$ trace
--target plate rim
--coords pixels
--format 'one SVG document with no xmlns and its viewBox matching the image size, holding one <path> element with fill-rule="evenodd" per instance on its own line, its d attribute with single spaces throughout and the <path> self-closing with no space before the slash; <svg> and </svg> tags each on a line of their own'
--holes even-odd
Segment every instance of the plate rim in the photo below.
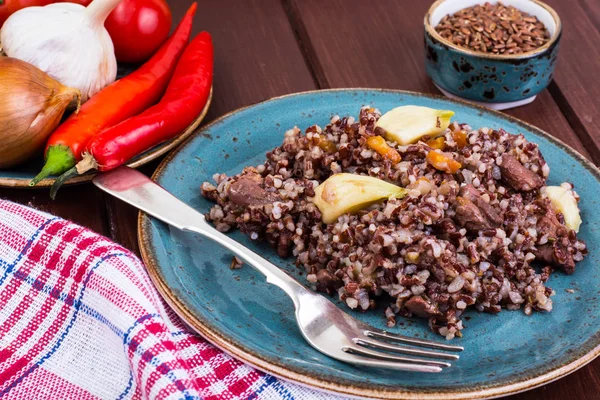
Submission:
<svg viewBox="0 0 600 400">
<path fill-rule="evenodd" d="M 152 246 L 150 242 L 150 217 L 140 211 L 138 215 L 137 233 L 141 257 L 154 284 L 164 299 L 180 318 L 212 344 L 233 357 L 262 371 L 300 385 L 339 395 L 359 396 L 389 399 L 397 398 L 431 400 L 488 399 L 515 394 L 533 389 L 561 378 L 575 371 L 589 363 L 600 355 L 600 335 L 591 336 L 589 340 L 595 340 L 593 348 L 585 354 L 541 375 L 525 379 L 519 382 L 502 384 L 498 386 L 471 390 L 467 388 L 453 389 L 449 391 L 431 391 L 407 390 L 401 387 L 395 390 L 347 386 L 302 373 L 293 371 L 272 363 L 251 352 L 230 343 L 219 331 L 214 331 L 203 324 L 185 304 L 169 288 L 159 271 L 157 260 L 152 256 Z M 189 143 L 204 132 L 225 119 L 246 109 L 282 99 L 306 95 L 335 92 L 357 91 L 390 93 L 424 97 L 452 102 L 487 113 L 516 124 L 542 137 L 565 151 L 595 176 L 596 180 L 600 182 L 600 169 L 569 145 L 549 134 L 545 131 L 515 117 L 465 101 L 450 99 L 439 95 L 402 90 L 355 87 L 314 90 L 299 92 L 278 96 L 230 111 L 199 129 L 165 157 L 152 175 L 154 182 L 158 180 L 167 166 Z"/>
<path fill-rule="evenodd" d="M 142 154 L 142 156 L 127 164 L 128 167 L 137 168 L 150 162 L 182 144 L 189 137 L 194 133 L 206 116 L 212 102 L 213 92 L 213 87 L 211 86 L 208 99 L 202 111 L 190 125 L 179 135 L 170 141 L 165 142 Z M 33 187 L 29 186 L 30 179 L 0 177 L 0 188 L 17 188 L 34 190 L 39 189 L 48 188 L 52 186 L 57 178 L 45 178 Z M 67 181 L 64 185 L 74 185 L 89 182 L 94 178 L 96 174 L 92 173 L 78 176 Z"/>
</svg>

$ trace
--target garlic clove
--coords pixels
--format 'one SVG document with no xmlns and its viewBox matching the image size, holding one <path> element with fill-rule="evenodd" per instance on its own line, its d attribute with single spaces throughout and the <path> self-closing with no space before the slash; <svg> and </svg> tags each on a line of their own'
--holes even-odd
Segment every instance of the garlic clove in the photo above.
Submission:
<svg viewBox="0 0 600 400">
<path fill-rule="evenodd" d="M 358 211 L 378 201 L 392 197 L 401 198 L 407 194 L 408 190 L 384 181 L 373 177 L 346 173 L 340 173 L 331 176 L 316 188 L 313 203 L 318 207 L 321 212 L 323 222 L 329 224 L 335 222 L 341 215 Z"/>
<path fill-rule="evenodd" d="M 542 194 L 546 195 L 549 198 L 556 210 L 562 213 L 564 217 L 565 224 L 569 229 L 573 229 L 575 232 L 579 232 L 579 230 L 582 220 L 580 216 L 580 212 L 577 199 L 574 194 L 573 190 L 565 188 L 564 186 L 548 186 L 542 189 Z"/>
<path fill-rule="evenodd" d="M 410 105 L 395 108 L 381 116 L 375 126 L 385 131 L 387 139 L 394 141 L 401 145 L 406 145 L 417 142 L 422 136 L 437 136 L 443 133 L 448 127 L 450 123 L 450 118 L 454 115 L 454 111 L 442 110 L 438 110 L 426 107 Z"/>
</svg>

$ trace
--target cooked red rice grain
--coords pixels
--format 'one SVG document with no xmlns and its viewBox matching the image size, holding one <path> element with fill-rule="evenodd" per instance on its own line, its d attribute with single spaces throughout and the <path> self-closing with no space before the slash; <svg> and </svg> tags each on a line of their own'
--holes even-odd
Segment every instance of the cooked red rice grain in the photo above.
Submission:
<svg viewBox="0 0 600 400">
<path fill-rule="evenodd" d="M 469 306 L 487 313 L 521 309 L 528 315 L 534 311 L 551 311 L 553 291 L 544 285 L 555 267 L 570 273 L 587 252 L 585 243 L 565 227 L 561 215 L 555 213 L 548 199 L 541 197 L 539 187 L 520 189 L 511 186 L 512 181 L 503 179 L 505 173 L 523 174 L 534 186 L 546 180 L 550 171 L 537 146 L 522 136 L 487 128 L 475 130 L 465 124 L 453 123 L 445 133 L 446 150 L 463 166 L 455 175 L 432 168 L 425 159 L 430 147 L 422 142 L 406 146 L 391 145 L 403 158 L 395 164 L 366 147 L 366 138 L 375 134 L 374 127 L 381 114 L 373 108 L 363 106 L 358 118 L 334 116 L 326 127 L 311 126 L 303 133 L 296 127 L 285 133 L 282 145 L 268 152 L 265 163 L 256 167 L 247 167 L 238 175 L 215 174 L 213 182 L 201 185 L 202 196 L 217 203 L 206 216 L 221 231 L 238 228 L 253 240 L 263 240 L 271 244 L 281 256 L 294 255 L 298 266 L 305 270 L 307 283 L 317 290 L 338 296 L 350 308 L 363 311 L 374 308 L 376 302 L 384 302 L 387 327 L 396 325 L 396 315 L 426 317 L 433 330 L 449 339 L 459 336 L 463 327 L 460 317 Z M 333 224 L 325 225 L 311 199 L 317 186 L 331 175 L 340 172 L 368 175 L 410 188 L 409 196 L 401 200 L 393 199 L 341 217 Z M 452 138 L 455 131 L 467 132 L 466 145 L 460 149 Z M 503 171 L 505 159 L 511 159 L 515 171 Z M 242 198 L 233 194 L 241 188 L 253 195 Z"/>
</svg>

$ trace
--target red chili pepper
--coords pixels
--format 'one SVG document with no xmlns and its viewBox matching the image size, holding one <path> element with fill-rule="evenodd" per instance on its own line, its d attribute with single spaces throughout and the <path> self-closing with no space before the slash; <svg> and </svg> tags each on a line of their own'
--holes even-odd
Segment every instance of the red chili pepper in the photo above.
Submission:
<svg viewBox="0 0 600 400">
<path fill-rule="evenodd" d="M 207 102 L 212 84 L 213 74 L 213 48 L 211 36 L 208 32 L 203 32 L 194 38 L 185 50 L 163 97 L 158 104 L 150 108 L 141 114 L 103 131 L 92 139 L 86 148 L 82 162 L 91 163 L 92 167 L 101 171 L 105 171 L 118 167 L 137 155 L 155 146 L 176 136 L 186 129 L 197 117 L 202 111 Z M 93 161 L 88 159 L 93 156 Z"/>
<path fill-rule="evenodd" d="M 211 36 L 208 32 L 201 32 L 186 48 L 178 64 L 164 96 L 159 103 L 137 116 L 128 119 L 96 135 L 87 146 L 82 159 L 75 167 L 57 179 L 51 190 L 51 197 L 54 198 L 56 192 L 63 182 L 77 174 L 82 174 L 92 169 L 103 171 L 111 170 L 125 163 L 136 155 L 176 136 L 188 127 L 202 111 L 208 101 L 213 79 L 213 48 Z"/>
<path fill-rule="evenodd" d="M 190 37 L 193 17 L 196 11 L 197 4 L 193 3 L 171 37 L 161 47 L 154 56 L 135 72 L 117 81 L 100 91 L 83 105 L 77 114 L 72 115 L 52 134 L 48 141 L 45 153 L 46 162 L 42 170 L 31 182 L 30 187 L 50 175 L 59 175 L 71 169 L 81 158 L 81 152 L 92 138 L 104 129 L 115 125 L 131 117 L 140 113 L 158 101 L 165 90 Z"/>
</svg>

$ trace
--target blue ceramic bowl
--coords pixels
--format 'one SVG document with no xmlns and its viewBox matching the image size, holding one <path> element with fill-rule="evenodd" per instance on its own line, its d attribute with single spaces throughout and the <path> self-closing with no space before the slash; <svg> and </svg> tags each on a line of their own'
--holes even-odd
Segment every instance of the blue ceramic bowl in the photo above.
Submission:
<svg viewBox="0 0 600 400">
<path fill-rule="evenodd" d="M 460 47 L 441 37 L 434 29 L 443 17 L 456 12 L 464 8 L 483 3 L 483 0 L 438 0 L 430 8 L 425 17 L 425 59 L 426 71 L 438 88 L 447 95 L 481 103 L 496 109 L 508 108 L 529 103 L 548 85 L 551 80 L 557 56 L 561 34 L 561 23 L 557 14 L 551 7 L 537 0 L 503 0 L 504 5 L 511 5 L 538 18 L 551 33 L 551 40 L 543 46 L 531 52 L 515 55 L 481 53 Z"/>
</svg>

